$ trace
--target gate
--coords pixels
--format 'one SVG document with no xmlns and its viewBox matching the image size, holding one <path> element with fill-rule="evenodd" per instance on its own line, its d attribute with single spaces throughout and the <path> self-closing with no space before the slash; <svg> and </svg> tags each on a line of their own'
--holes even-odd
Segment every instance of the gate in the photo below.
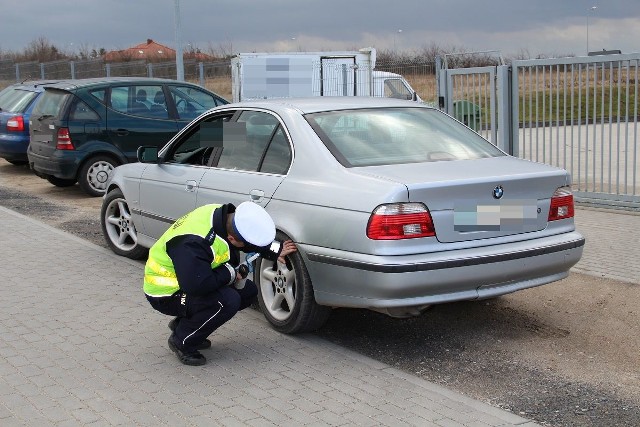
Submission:
<svg viewBox="0 0 640 427">
<path fill-rule="evenodd" d="M 638 102 L 640 54 L 619 55 L 515 61 L 509 66 L 481 67 L 447 70 L 440 70 L 439 85 L 440 107 L 510 154 L 526 159 L 564 168 L 571 173 L 574 195 L 577 201 L 583 204 L 640 211 L 640 198 Z"/>
</svg>

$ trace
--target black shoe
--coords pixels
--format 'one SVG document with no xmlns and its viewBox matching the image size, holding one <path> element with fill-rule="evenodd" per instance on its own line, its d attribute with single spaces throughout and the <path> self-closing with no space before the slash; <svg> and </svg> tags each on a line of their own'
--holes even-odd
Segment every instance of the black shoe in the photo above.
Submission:
<svg viewBox="0 0 640 427">
<path fill-rule="evenodd" d="M 174 336 L 173 334 L 169 337 L 168 342 L 169 348 L 176 354 L 181 363 L 192 366 L 200 366 L 206 364 L 206 358 L 200 353 L 197 350 L 193 352 L 189 353 L 185 353 L 178 347 L 174 341 Z"/>
<path fill-rule="evenodd" d="M 197 345 L 196 344 L 196 349 L 199 350 L 205 350 L 210 348 L 212 344 L 210 340 L 206 339 L 205 338 L 202 342 Z M 180 322 L 180 317 L 176 317 L 170 321 L 168 325 L 169 328 L 173 333 L 177 327 L 179 320 Z"/>
</svg>

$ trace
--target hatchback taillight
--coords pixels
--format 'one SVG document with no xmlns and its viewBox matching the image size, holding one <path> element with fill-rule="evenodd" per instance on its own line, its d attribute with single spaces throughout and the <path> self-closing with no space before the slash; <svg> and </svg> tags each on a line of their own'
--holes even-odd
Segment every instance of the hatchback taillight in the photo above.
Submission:
<svg viewBox="0 0 640 427">
<path fill-rule="evenodd" d="M 373 212 L 369 220 L 367 228 L 367 237 L 374 240 L 394 240 L 414 238 L 435 236 L 435 230 L 431 216 L 426 206 L 421 203 L 396 203 L 378 206 Z"/>
<path fill-rule="evenodd" d="M 574 201 L 572 192 L 569 187 L 559 187 L 554 193 L 551 199 L 550 210 L 549 209 L 548 221 L 552 221 L 574 217 Z"/>
<path fill-rule="evenodd" d="M 75 150 L 71 140 L 68 128 L 59 128 L 57 135 L 56 149 L 61 150 Z"/>
<path fill-rule="evenodd" d="M 18 115 L 13 117 L 8 120 L 6 126 L 8 131 L 24 131 L 25 129 L 24 120 L 23 116 Z"/>
</svg>

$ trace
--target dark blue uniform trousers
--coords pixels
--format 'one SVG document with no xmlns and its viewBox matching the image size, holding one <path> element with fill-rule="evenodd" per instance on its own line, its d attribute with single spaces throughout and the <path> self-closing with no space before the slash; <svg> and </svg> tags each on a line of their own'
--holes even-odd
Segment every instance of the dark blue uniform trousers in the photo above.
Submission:
<svg viewBox="0 0 640 427">
<path fill-rule="evenodd" d="M 252 281 L 246 280 L 244 288 L 238 289 L 229 286 L 225 286 L 210 294 L 204 295 L 187 295 L 180 291 L 169 297 L 147 297 L 153 308 L 164 314 L 178 317 L 179 321 L 174 332 L 175 342 L 184 353 L 190 353 L 195 351 L 197 345 L 203 341 L 214 331 L 229 320 L 239 311 L 251 305 L 257 295 L 257 287 Z"/>
</svg>

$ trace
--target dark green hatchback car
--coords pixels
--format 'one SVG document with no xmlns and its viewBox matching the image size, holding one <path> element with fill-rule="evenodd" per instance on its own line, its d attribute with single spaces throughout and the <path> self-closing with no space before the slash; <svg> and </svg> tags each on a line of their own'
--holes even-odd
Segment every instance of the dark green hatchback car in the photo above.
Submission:
<svg viewBox="0 0 640 427">
<path fill-rule="evenodd" d="M 107 182 L 114 168 L 122 164 L 135 161 L 137 148 L 143 145 L 154 145 L 160 147 L 198 115 L 216 106 L 229 103 L 225 99 L 197 85 L 168 79 L 142 78 L 96 78 L 92 79 L 69 80 L 48 86 L 35 107 L 30 119 L 30 142 L 27 153 L 31 169 L 39 176 L 58 186 L 71 186 L 77 182 L 88 195 L 99 196 L 104 194 Z"/>
</svg>

